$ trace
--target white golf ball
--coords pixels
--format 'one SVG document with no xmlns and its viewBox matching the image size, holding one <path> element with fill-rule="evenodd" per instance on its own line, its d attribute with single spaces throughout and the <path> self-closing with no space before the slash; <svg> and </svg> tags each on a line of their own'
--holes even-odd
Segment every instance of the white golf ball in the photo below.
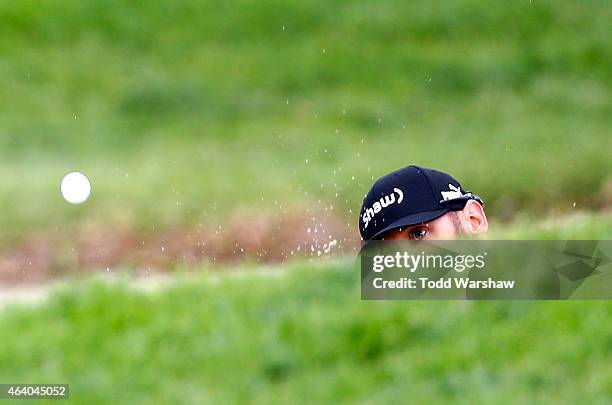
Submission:
<svg viewBox="0 0 612 405">
<path fill-rule="evenodd" d="M 90 195 L 91 191 L 91 184 L 88 178 L 83 174 L 79 172 L 70 172 L 64 176 L 61 182 L 61 192 L 64 199 L 71 204 L 80 204 L 86 201 Z"/>
</svg>

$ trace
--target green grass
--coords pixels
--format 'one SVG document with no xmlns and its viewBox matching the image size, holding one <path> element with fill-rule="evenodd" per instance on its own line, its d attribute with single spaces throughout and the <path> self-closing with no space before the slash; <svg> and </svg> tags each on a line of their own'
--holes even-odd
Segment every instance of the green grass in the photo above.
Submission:
<svg viewBox="0 0 612 405">
<path fill-rule="evenodd" d="M 517 219 L 510 224 L 501 224 L 497 222 L 491 223 L 487 237 L 493 240 L 519 240 L 523 239 L 534 240 L 612 240 L 612 213 L 603 213 L 595 214 L 581 211 L 569 216 L 555 215 L 551 215 L 545 219 L 537 218 L 533 216 L 526 215 Z"/>
<path fill-rule="evenodd" d="M 542 1 L 493 4 L 472 0 L 419 3 L 350 1 L 210 1 L 146 2 L 56 0 L 7 2 L 0 11 L 0 71 L 5 83 L 0 90 L 0 211 L 4 237 L 43 228 L 52 229 L 89 222 L 160 227 L 220 219 L 239 207 L 272 211 L 277 200 L 287 209 L 308 204 L 330 206 L 351 222 L 373 178 L 411 162 L 441 168 L 455 174 L 468 188 L 485 196 L 490 213 L 508 218 L 525 209 L 539 215 L 552 209 L 571 211 L 574 201 L 581 207 L 599 208 L 607 203 L 603 187 L 610 178 L 611 71 L 610 8 L 605 1 Z M 60 198 L 57 186 L 62 175 L 76 169 L 87 173 L 93 182 L 94 195 L 83 208 L 68 207 Z"/>
<path fill-rule="evenodd" d="M 421 2 L 391 1 L 192 1 L 156 2 L 48 0 L 4 3 L 0 11 L 0 174 L 0 241 L 43 229 L 69 233 L 85 224 L 155 228 L 220 221 L 238 208 L 286 213 L 316 205 L 334 207 L 334 212 L 353 224 L 362 198 L 374 178 L 411 162 L 447 170 L 486 200 L 494 237 L 610 239 L 610 212 L 541 223 L 540 218 L 609 206 L 612 108 L 611 8 L 605 1 L 531 1 L 496 3 L 469 0 Z M 132 290 L 128 280 L 117 285 L 77 279 L 40 306 L 11 308 L 0 314 L 0 382 L 70 382 L 72 398 L 78 403 L 242 402 L 276 403 L 336 402 L 607 403 L 611 391 L 612 307 L 608 302 L 359 302 L 358 274 L 348 262 L 316 265 L 299 263 L 277 277 L 263 275 L 178 277 L 169 288 L 147 293 Z M 59 180 L 70 170 L 84 171 L 93 182 L 93 197 L 81 207 L 68 206 L 59 196 Z M 501 226 L 500 220 L 517 219 L 513 224 Z"/>
<path fill-rule="evenodd" d="M 282 403 L 393 402 L 406 399 L 416 402 L 501 403 L 607 403 L 611 388 L 611 304 L 603 302 L 360 302 L 358 274 L 350 261 L 317 265 L 295 264 L 287 273 L 224 275 L 203 275 L 178 279 L 168 288 L 146 293 L 131 289 L 127 283 L 83 282 L 53 295 L 48 302 L 34 308 L 15 308 L 0 315 L 0 382 L 70 382 L 72 399 L 79 403 L 123 403 L 146 402 Z"/>
<path fill-rule="evenodd" d="M 360 301 L 359 274 L 351 258 L 328 260 L 293 261 L 284 268 L 261 268 L 254 264 L 220 269 L 184 272 L 179 268 L 161 288 L 146 292 L 133 287 L 148 280 L 133 278 L 128 268 L 113 281 L 96 276 L 69 279 L 44 302 L 32 305 L 11 304 L 0 311 L 0 383 L 70 383 L 72 399 L 78 403 L 245 403 L 281 403 L 394 402 L 405 397 L 415 402 L 492 403 L 606 403 L 612 386 L 611 339 L 612 304 L 604 301 L 538 302 L 374 302 Z M 502 239 L 610 239 L 610 216 L 580 214 L 565 219 L 541 221 L 525 218 L 507 227 L 500 226 L 490 237 Z"/>
</svg>

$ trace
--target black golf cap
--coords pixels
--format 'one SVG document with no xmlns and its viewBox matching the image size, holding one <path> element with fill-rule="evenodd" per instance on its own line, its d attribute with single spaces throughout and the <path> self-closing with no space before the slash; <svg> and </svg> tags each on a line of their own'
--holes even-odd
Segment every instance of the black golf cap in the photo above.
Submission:
<svg viewBox="0 0 612 405">
<path fill-rule="evenodd" d="M 359 224 L 359 230 L 364 241 L 379 239 L 387 232 L 394 229 L 429 222 L 449 212 L 463 209 L 468 200 L 473 199 L 483 204 L 482 198 L 464 190 L 458 181 L 449 175 L 437 170 L 411 165 L 385 175 L 377 180 L 365 197 L 360 213 Z"/>
</svg>

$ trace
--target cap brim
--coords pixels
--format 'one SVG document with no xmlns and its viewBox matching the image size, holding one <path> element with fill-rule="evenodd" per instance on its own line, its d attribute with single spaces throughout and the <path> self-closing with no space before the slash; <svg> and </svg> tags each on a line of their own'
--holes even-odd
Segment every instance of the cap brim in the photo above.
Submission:
<svg viewBox="0 0 612 405">
<path fill-rule="evenodd" d="M 412 214 L 401 218 L 393 222 L 380 231 L 369 239 L 372 240 L 379 238 L 384 234 L 389 231 L 403 227 L 411 226 L 424 223 L 431 221 L 440 217 L 451 210 L 447 208 L 443 208 L 445 209 L 440 209 L 429 211 Z"/>
</svg>

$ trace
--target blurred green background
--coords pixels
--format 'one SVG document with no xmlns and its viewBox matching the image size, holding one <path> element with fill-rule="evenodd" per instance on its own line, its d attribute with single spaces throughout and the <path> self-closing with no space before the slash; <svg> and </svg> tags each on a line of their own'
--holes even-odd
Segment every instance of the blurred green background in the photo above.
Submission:
<svg viewBox="0 0 612 405">
<path fill-rule="evenodd" d="M 22 0 L 0 4 L 0 251 L 43 231 L 67 239 L 88 224 L 110 232 L 117 226 L 147 232 L 197 224 L 223 224 L 236 210 L 283 216 L 332 206 L 335 217 L 357 236 L 356 213 L 373 179 L 411 162 L 448 171 L 485 199 L 495 238 L 610 238 L 612 234 L 612 96 L 612 9 L 607 1 L 357 1 L 120 1 Z M 608 303 L 372 303 L 359 301 L 358 276 L 345 258 L 322 266 L 296 258 L 295 269 L 280 277 L 211 278 L 203 265 L 201 274 L 151 294 L 82 280 L 36 307 L 0 309 L 0 382 L 70 382 L 74 402 L 395 402 L 406 399 L 422 402 L 504 403 L 523 402 L 608 403 L 612 389 L 610 323 L 612 308 Z M 61 176 L 74 169 L 86 173 L 94 186 L 91 198 L 81 206 L 69 206 L 58 193 Z M 227 273 L 262 272 L 254 264 L 226 267 Z"/>
<path fill-rule="evenodd" d="M 508 221 L 521 212 L 541 214 L 604 207 L 611 200 L 611 93 L 612 49 L 609 45 L 611 9 L 606 1 L 526 1 L 497 4 L 481 1 L 385 2 L 347 1 L 185 1 L 161 2 L 56 0 L 7 2 L 0 11 L 0 71 L 4 84 L 0 89 L 0 166 L 1 224 L 5 235 L 87 220 L 100 223 L 126 222 L 143 228 L 154 222 L 161 227 L 224 217 L 239 207 L 273 211 L 275 200 L 287 207 L 308 204 L 334 205 L 337 213 L 352 222 L 372 179 L 410 163 L 443 169 L 458 177 L 467 188 L 484 195 L 491 216 Z M 66 205 L 57 191 L 61 176 L 74 169 L 89 175 L 95 192 L 83 209 Z"/>
<path fill-rule="evenodd" d="M 261 274 L 261 269 L 252 268 L 238 277 L 182 278 L 170 287 L 146 292 L 130 288 L 128 279 L 118 284 L 97 282 L 70 285 L 41 307 L 15 309 L 0 319 L 0 382 L 70 383 L 71 399 L 77 403 L 318 403 L 477 403 L 500 404 L 532 403 L 569 404 L 608 404 L 612 387 L 611 335 L 612 306 L 606 301 L 524 302 L 423 301 L 419 302 L 360 301 L 358 270 L 349 262 L 294 266 L 285 273 Z"/>
</svg>

